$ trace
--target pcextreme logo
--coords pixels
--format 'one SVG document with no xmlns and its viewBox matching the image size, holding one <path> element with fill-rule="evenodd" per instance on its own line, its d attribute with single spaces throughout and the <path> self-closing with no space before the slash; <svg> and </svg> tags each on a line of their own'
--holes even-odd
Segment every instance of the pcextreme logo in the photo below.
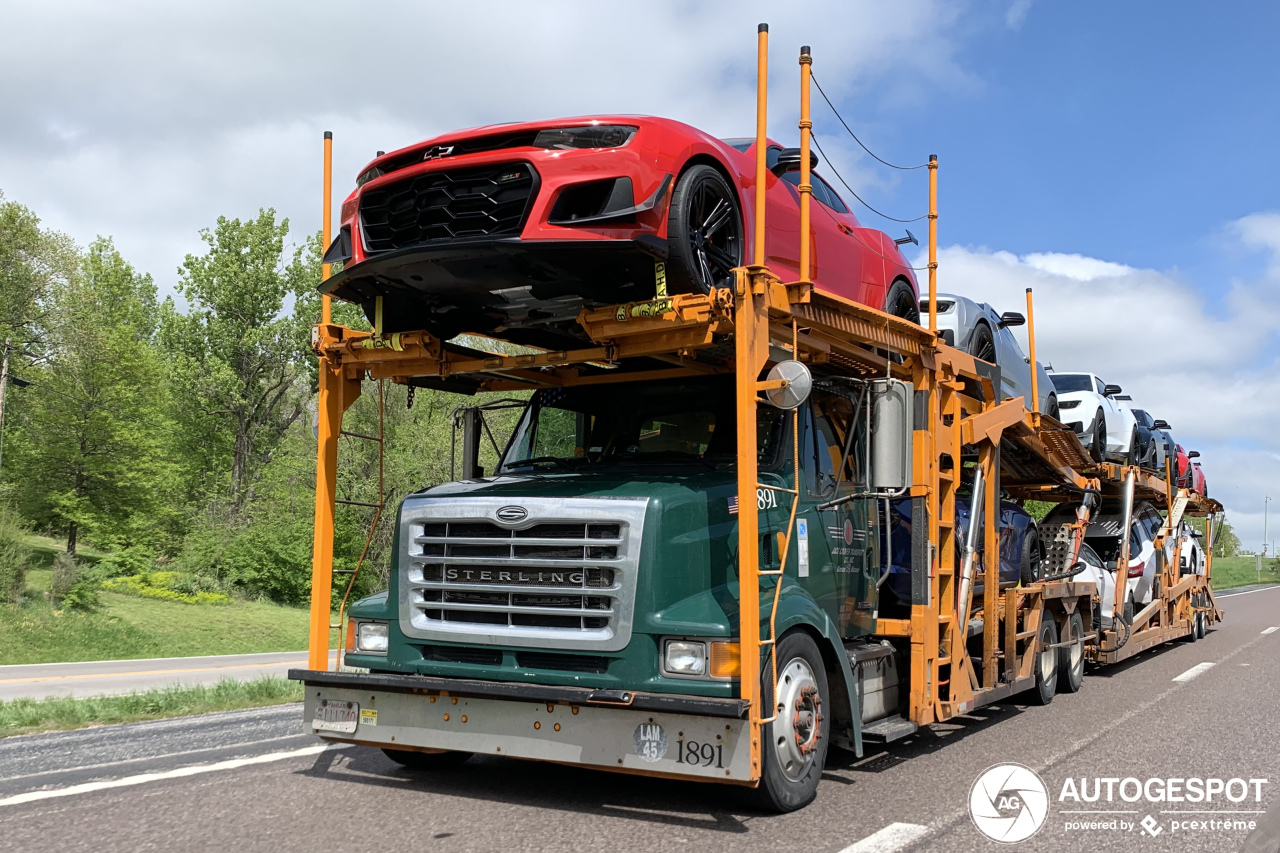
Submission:
<svg viewBox="0 0 1280 853">
<path fill-rule="evenodd" d="M 1028 767 L 1018 764 L 1004 763 L 992 766 L 979 775 L 971 789 L 969 801 L 969 812 L 976 828 L 984 835 L 992 840 L 1003 843 L 1015 843 L 1023 841 L 1034 835 L 1043 827 L 1049 812 L 1049 799 L 1047 787 L 1039 775 Z"/>
</svg>

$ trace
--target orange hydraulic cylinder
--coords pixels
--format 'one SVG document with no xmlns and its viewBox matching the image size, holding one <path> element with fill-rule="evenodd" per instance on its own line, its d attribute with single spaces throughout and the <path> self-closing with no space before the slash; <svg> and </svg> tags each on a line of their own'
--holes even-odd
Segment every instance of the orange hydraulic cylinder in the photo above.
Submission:
<svg viewBox="0 0 1280 853">
<path fill-rule="evenodd" d="M 928 164 L 929 174 L 929 203 L 928 222 L 929 226 L 928 245 L 929 312 L 929 331 L 937 331 L 937 188 L 937 155 L 930 155 Z"/>
<path fill-rule="evenodd" d="M 803 46 L 799 60 L 801 71 L 801 84 L 800 117 L 799 121 L 801 158 L 799 191 L 800 195 L 800 230 L 799 281 L 803 283 L 811 283 L 812 235 L 810 225 L 811 201 L 812 192 L 810 160 L 810 144 L 812 123 L 810 119 L 810 81 L 812 60 L 809 46 Z"/>
<path fill-rule="evenodd" d="M 755 202 L 753 260 L 754 266 L 763 266 L 765 259 L 765 229 L 766 183 L 767 170 L 766 161 L 767 117 L 768 25 L 762 22 L 758 28 L 758 71 L 757 96 Z"/>
<path fill-rule="evenodd" d="M 322 222 L 322 252 L 327 251 L 331 241 L 332 195 L 332 132 L 324 131 L 323 177 Z M 331 322 L 331 297 L 327 294 L 322 294 L 322 313 L 321 322 L 327 324 Z M 331 274 L 331 265 L 327 263 L 322 263 L 322 281 L 327 280 Z"/>
</svg>

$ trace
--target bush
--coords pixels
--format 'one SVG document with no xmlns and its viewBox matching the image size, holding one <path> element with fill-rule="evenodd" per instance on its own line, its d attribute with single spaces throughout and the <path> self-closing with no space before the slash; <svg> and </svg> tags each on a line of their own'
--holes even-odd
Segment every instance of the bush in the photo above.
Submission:
<svg viewBox="0 0 1280 853">
<path fill-rule="evenodd" d="M 60 606 L 80 577 L 81 569 L 75 558 L 65 552 L 60 552 L 55 555 L 52 565 L 52 597 L 55 608 Z"/>
<path fill-rule="evenodd" d="M 31 550 L 26 543 L 27 533 L 16 513 L 6 504 L 0 503 L 0 602 L 9 603 L 19 603 L 25 587 L 26 571 L 31 554 Z"/>
<path fill-rule="evenodd" d="M 164 571 L 109 579 L 102 583 L 102 588 L 114 592 L 154 599 L 204 605 L 224 605 L 232 603 L 231 597 L 224 592 L 208 588 L 211 584 L 191 575 L 178 572 Z"/>
</svg>

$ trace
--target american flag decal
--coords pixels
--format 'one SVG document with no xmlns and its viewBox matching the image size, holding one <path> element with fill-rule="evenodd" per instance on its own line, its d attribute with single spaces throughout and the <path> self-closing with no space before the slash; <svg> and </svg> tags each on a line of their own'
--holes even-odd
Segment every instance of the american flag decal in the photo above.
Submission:
<svg viewBox="0 0 1280 853">
<path fill-rule="evenodd" d="M 738 514 L 738 509 L 739 503 L 738 496 L 735 495 L 728 498 L 728 512 L 730 515 L 734 515 Z"/>
</svg>

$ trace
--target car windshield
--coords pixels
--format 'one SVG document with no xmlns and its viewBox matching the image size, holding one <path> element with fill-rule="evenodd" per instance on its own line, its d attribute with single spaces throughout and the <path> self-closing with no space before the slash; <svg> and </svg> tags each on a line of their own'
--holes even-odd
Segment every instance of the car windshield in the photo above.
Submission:
<svg viewBox="0 0 1280 853">
<path fill-rule="evenodd" d="M 1060 374 L 1054 373 L 1051 378 L 1055 390 L 1060 393 L 1066 393 L 1090 391 L 1092 388 L 1090 376 L 1086 374 Z"/>
<path fill-rule="evenodd" d="M 511 473 L 550 469 L 563 471 L 606 466 L 691 466 L 702 469 L 727 469 L 735 463 L 737 442 L 732 380 L 724 376 L 711 379 L 585 386 L 540 391 L 531 398 L 511 438 L 497 472 Z M 767 470 L 776 467 L 787 421 L 779 410 L 757 406 L 759 465 Z"/>
</svg>

